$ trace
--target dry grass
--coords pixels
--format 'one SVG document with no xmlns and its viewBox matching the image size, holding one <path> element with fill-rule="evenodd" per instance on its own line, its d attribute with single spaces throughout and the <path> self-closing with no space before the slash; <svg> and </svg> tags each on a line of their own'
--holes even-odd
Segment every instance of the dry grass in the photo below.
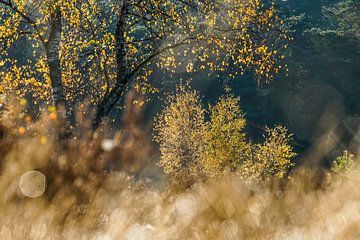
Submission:
<svg viewBox="0 0 360 240">
<path fill-rule="evenodd" d="M 19 121 L 19 111 L 15 109 L 11 115 L 3 115 L 0 130 L 0 239 L 95 239 L 100 240 L 121 239 L 181 239 L 356 239 L 360 237 L 360 177 L 355 170 L 345 176 L 307 169 L 299 169 L 294 171 L 287 180 L 271 180 L 264 182 L 244 181 L 234 177 L 229 177 L 220 181 L 195 184 L 187 190 L 164 184 L 163 178 L 157 179 L 151 158 L 153 150 L 147 133 L 130 124 L 117 137 L 110 147 L 104 150 L 103 134 L 99 132 L 92 137 L 87 132 L 86 128 L 79 130 L 78 139 L 60 147 L 55 139 L 57 126 L 53 116 L 48 113 L 35 123 L 23 123 L 24 115 Z M 41 185 L 34 185 L 30 178 L 19 187 L 21 176 L 30 170 L 37 170 L 46 176 L 46 191 L 39 198 L 29 198 L 24 195 L 24 188 L 33 191 L 41 190 Z"/>
</svg>

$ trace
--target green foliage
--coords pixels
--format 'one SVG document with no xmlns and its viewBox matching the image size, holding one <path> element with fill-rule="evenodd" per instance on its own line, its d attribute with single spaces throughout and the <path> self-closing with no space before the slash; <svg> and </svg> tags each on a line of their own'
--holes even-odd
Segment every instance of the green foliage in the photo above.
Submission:
<svg viewBox="0 0 360 240">
<path fill-rule="evenodd" d="M 324 15 L 336 24 L 337 28 L 334 31 L 337 35 L 345 37 L 354 41 L 360 43 L 360 2 L 356 0 L 344 0 L 332 6 L 324 8 Z"/>
<path fill-rule="evenodd" d="M 292 136 L 285 127 L 278 126 L 273 129 L 267 128 L 264 143 L 256 144 L 247 139 L 244 129 L 247 124 L 239 105 L 240 99 L 231 95 L 221 97 L 215 105 L 206 110 L 202 107 L 199 94 L 187 87 L 179 86 L 176 94 L 168 97 L 168 101 L 165 107 L 155 120 L 155 139 L 160 145 L 161 158 L 159 164 L 170 177 L 175 180 L 196 176 L 197 179 L 219 178 L 227 174 L 233 173 L 245 178 L 264 178 L 272 176 L 282 178 L 288 169 L 292 166 L 291 159 L 295 154 L 290 143 Z M 210 117 L 209 121 L 205 121 L 205 113 L 208 113 Z"/>
<path fill-rule="evenodd" d="M 353 165 L 354 161 L 353 160 L 354 155 L 345 150 L 341 156 L 339 156 L 332 162 L 331 169 L 334 173 L 348 173 L 351 169 Z"/>
<path fill-rule="evenodd" d="M 335 4 L 324 6 L 322 11 L 323 17 L 323 21 L 319 24 L 313 23 L 304 31 L 304 35 L 314 46 L 317 53 L 315 57 L 318 62 L 321 59 L 326 65 L 335 64 L 330 66 L 331 67 L 339 66 L 339 73 L 343 74 L 347 72 L 344 66 L 338 63 L 347 64 L 352 64 L 349 66 L 357 70 L 359 52 L 360 34 L 360 3 L 355 0 L 343 0 Z M 352 78 L 354 77 L 350 76 L 348 77 Z"/>
</svg>

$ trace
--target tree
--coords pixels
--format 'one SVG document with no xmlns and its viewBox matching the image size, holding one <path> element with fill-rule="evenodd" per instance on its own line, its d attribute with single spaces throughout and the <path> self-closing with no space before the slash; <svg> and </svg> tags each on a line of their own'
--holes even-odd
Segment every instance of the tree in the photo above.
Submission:
<svg viewBox="0 0 360 240">
<path fill-rule="evenodd" d="M 202 173 L 199 153 L 203 136 L 202 135 L 205 122 L 204 117 L 205 112 L 200 102 L 199 94 L 195 91 L 190 89 L 186 86 L 178 86 L 176 95 L 169 95 L 167 99 L 167 104 L 165 107 L 155 120 L 155 124 L 154 129 L 157 133 L 153 139 L 160 144 L 161 159 L 159 164 L 164 170 L 164 172 L 170 175 L 172 179 L 180 180 L 188 176 L 197 179 L 202 177 Z"/>
<path fill-rule="evenodd" d="M 289 22 L 294 40 L 289 48 L 289 52 L 287 60 L 289 68 L 289 73 L 287 77 L 277 79 L 272 92 L 268 98 L 273 106 L 281 113 L 282 119 L 287 125 L 296 136 L 300 148 L 304 150 L 312 145 L 314 140 L 326 131 L 331 129 L 335 123 L 342 125 L 343 118 L 352 115 L 358 115 L 360 108 L 358 94 L 360 90 L 360 45 L 356 43 L 356 38 L 351 29 L 356 29 L 357 20 L 360 12 L 355 5 L 357 1 L 328 0 L 322 1 L 283 2 L 284 5 L 293 5 L 289 10 L 283 10 L 282 14 L 287 15 L 288 19 L 284 16 L 285 22 Z M 322 121 L 321 115 L 331 113 L 331 118 L 327 117 L 325 125 Z M 321 131 L 315 123 L 321 123 Z"/>
<path fill-rule="evenodd" d="M 328 31 L 333 31 L 336 35 L 342 36 L 351 40 L 357 43 L 360 43 L 360 2 L 356 0 L 344 0 L 332 6 L 328 7 L 324 7 L 323 12 L 326 17 L 330 20 L 335 27 L 335 29 Z"/>
<path fill-rule="evenodd" d="M 2 25 L 0 29 L 0 36 L 3 55 L 8 55 L 16 40 L 25 35 L 35 36 L 37 38 L 34 44 L 41 43 L 44 50 L 44 54 L 48 63 L 50 83 L 52 87 L 54 104 L 58 106 L 65 103 L 65 97 L 61 75 L 59 52 L 60 37 L 62 28 L 60 8 L 56 5 L 52 6 L 46 6 L 40 10 L 46 11 L 49 13 L 46 17 L 47 25 L 46 30 L 40 29 L 40 25 L 37 20 L 32 18 L 34 9 L 21 1 L 4 1 L 0 2 L 2 6 L 1 13 Z M 34 72 L 35 70 L 26 65 L 19 67 L 16 65 L 17 61 L 5 58 L 0 65 L 5 66 L 6 72 L 2 72 L 2 92 L 6 91 L 15 91 L 19 94 L 25 94 L 21 91 L 29 91 L 31 87 L 41 87 L 44 85 L 35 79 Z M 40 67 L 41 62 L 37 62 L 36 67 Z M 24 85 L 30 88 L 21 88 Z M 46 95 L 49 91 L 44 91 Z M 44 36 L 46 31 L 48 35 Z M 23 77 L 25 80 L 21 81 Z M 8 68 L 9 63 L 11 64 Z"/>
<path fill-rule="evenodd" d="M 111 87 L 111 66 L 115 65 L 112 51 L 113 47 L 113 37 L 108 30 L 111 25 L 111 13 L 116 7 L 112 5 L 100 3 L 92 0 L 86 1 L 62 1 L 50 0 L 40 1 L 0 0 L 0 22 L 0 44 L 2 51 L 0 62 L 2 84 L 0 88 L 0 93 L 15 94 L 22 97 L 31 94 L 35 101 L 52 101 L 56 107 L 60 109 L 66 107 L 64 113 L 69 114 L 76 101 L 86 98 L 95 104 L 101 96 Z M 29 50 L 32 54 L 14 55 L 15 48 L 23 48 L 25 53 Z"/>
<path fill-rule="evenodd" d="M 274 3 L 264 3 L 259 0 L 231 0 L 219 1 L 197 0 L 160 0 L 82 1 L 54 1 L 50 0 L 27 3 L 21 0 L 0 0 L 1 8 L 0 44 L 5 47 L 4 57 L 1 63 L 4 87 L 0 90 L 4 93 L 16 88 L 15 94 L 23 95 L 30 92 L 37 97 L 49 100 L 52 92 L 54 102 L 64 103 L 64 95 L 69 110 L 77 101 L 87 97 L 96 107 L 96 115 L 92 123 L 95 129 L 118 103 L 126 90 L 133 87 L 143 93 L 155 91 L 148 82 L 157 67 L 171 74 L 184 67 L 190 73 L 199 71 L 216 74 L 232 69 L 229 75 L 233 77 L 243 74 L 250 68 L 258 78 L 258 82 L 269 81 L 284 67 L 280 60 L 284 58 L 282 51 L 286 46 L 286 30 L 281 20 L 276 14 Z M 23 38 L 27 36 L 36 53 L 24 63 L 20 64 L 10 56 L 16 45 L 24 45 Z M 52 62 L 56 54 L 57 60 Z"/>
<path fill-rule="evenodd" d="M 230 95 L 222 97 L 214 106 L 209 105 L 209 110 L 205 110 L 201 103 L 199 94 L 187 87 L 180 86 L 175 94 L 168 97 L 166 105 L 155 121 L 155 141 L 159 143 L 161 155 L 159 164 L 174 182 L 180 179 L 203 180 L 220 178 L 228 174 L 235 174 L 241 177 L 263 179 L 270 177 L 283 178 L 292 165 L 291 161 L 295 154 L 291 145 L 292 136 L 285 127 L 266 128 L 266 134 L 262 143 L 255 143 L 248 139 L 244 130 L 246 122 L 239 105 L 239 98 Z M 209 121 L 204 120 L 207 113 L 210 117 Z"/>
<path fill-rule="evenodd" d="M 335 52 L 334 48 L 332 45 L 336 44 L 338 45 L 344 42 L 349 45 L 348 47 L 354 46 L 355 50 L 360 41 L 360 29 L 359 31 L 360 23 L 360 2 L 353 0 L 345 0 L 329 6 L 324 6 L 322 12 L 325 19 L 321 27 L 313 27 L 305 31 L 305 33 L 309 38 L 311 40 L 320 47 L 321 44 L 329 52 Z M 325 41 L 325 43 L 318 43 L 318 41 Z"/>
<path fill-rule="evenodd" d="M 186 68 L 187 72 L 204 71 L 211 73 L 223 72 L 235 65 L 236 69 L 230 76 L 243 75 L 247 68 L 252 67 L 257 76 L 265 77 L 265 81 L 271 81 L 274 73 L 278 73 L 282 66 L 279 59 L 285 58 L 280 51 L 287 46 L 283 40 L 287 39 L 286 31 L 281 20 L 276 14 L 274 4 L 265 4 L 258 0 L 192 1 L 181 1 L 155 0 L 145 1 L 123 0 L 118 18 L 115 36 L 118 68 L 115 86 L 98 106 L 97 116 L 94 122 L 95 127 L 108 115 L 112 108 L 122 96 L 127 85 L 134 77 L 143 81 L 136 81 L 135 88 L 140 89 L 139 83 L 143 84 L 152 72 L 151 68 L 155 64 L 171 73 L 175 73 L 180 68 Z"/>
<path fill-rule="evenodd" d="M 204 144 L 202 144 L 201 153 L 201 160 L 207 175 L 213 177 L 218 177 L 223 175 L 226 171 L 231 172 L 237 171 L 239 167 L 249 160 L 251 155 L 251 143 L 247 140 L 244 128 L 246 127 L 246 121 L 239 105 L 240 99 L 230 95 L 225 97 L 221 97 L 215 105 L 209 107 L 210 120 L 206 124 L 206 128 L 203 132 L 203 138 Z"/>
<path fill-rule="evenodd" d="M 269 176 L 274 176 L 279 178 L 283 178 L 288 170 L 293 166 L 291 159 L 296 156 L 291 143 L 293 135 L 289 133 L 285 127 L 281 126 L 277 126 L 273 128 L 266 128 L 266 134 L 264 137 L 264 142 L 260 144 L 255 144 L 253 148 L 253 155 L 252 160 L 248 166 L 245 166 L 247 170 L 249 166 L 249 171 L 242 171 L 243 176 L 251 176 L 261 178 L 265 178 Z"/>
<path fill-rule="evenodd" d="M 304 31 L 304 36 L 307 38 L 309 47 L 308 56 L 304 59 L 308 61 L 308 75 L 302 78 L 308 78 L 312 83 L 315 79 L 323 81 L 332 86 L 339 91 L 344 99 L 345 110 L 347 114 L 357 114 L 360 109 L 360 105 L 358 101 L 358 93 L 360 89 L 359 79 L 360 53 L 360 33 L 359 29 L 360 23 L 360 7 L 358 1 L 350 0 L 344 0 L 332 5 L 324 6 L 322 12 L 324 17 L 322 22 L 315 27 L 311 27 Z"/>
</svg>

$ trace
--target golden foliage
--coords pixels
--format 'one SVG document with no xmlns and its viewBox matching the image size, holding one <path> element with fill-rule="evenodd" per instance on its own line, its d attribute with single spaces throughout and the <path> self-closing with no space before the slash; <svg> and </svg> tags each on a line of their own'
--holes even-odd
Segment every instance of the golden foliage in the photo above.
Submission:
<svg viewBox="0 0 360 240">
<path fill-rule="evenodd" d="M 255 178 L 262 179 L 273 176 L 281 179 L 292 165 L 291 160 L 295 155 L 290 143 L 292 136 L 285 127 L 278 126 L 272 129 L 267 128 L 264 142 L 257 144 L 247 139 L 244 129 L 246 122 L 239 105 L 239 99 L 231 95 L 221 97 L 218 102 L 207 111 L 202 107 L 199 94 L 195 91 L 181 85 L 175 95 L 169 97 L 165 107 L 158 117 L 155 122 L 156 140 L 160 145 L 161 158 L 160 165 L 174 180 L 192 175 L 204 179 L 221 177 L 233 173 L 245 178 Z M 210 114 L 210 120 L 205 122 L 205 113 Z"/>
<path fill-rule="evenodd" d="M 146 1 L 129 0 L 123 1 L 100 1 L 92 0 L 84 1 L 72 0 L 62 1 L 54 0 L 35 1 L 13 0 L 0 0 L 0 46 L 1 50 L 0 69 L 1 86 L 0 93 L 23 95 L 32 94 L 36 99 L 49 100 L 51 96 L 48 61 L 45 50 L 53 13 L 58 7 L 61 11 L 62 21 L 62 33 L 60 47 L 60 55 L 62 75 L 67 100 L 75 101 L 86 97 L 95 103 L 114 88 L 118 65 L 121 64 L 126 73 L 135 71 L 135 87 L 140 93 L 157 92 L 147 81 L 153 73 L 155 64 L 159 67 L 172 73 L 185 65 L 187 72 L 206 71 L 210 73 L 223 72 L 228 68 L 239 69 L 230 74 L 231 78 L 243 74 L 250 67 L 261 81 L 270 81 L 283 67 L 281 62 L 286 46 L 287 33 L 282 20 L 277 16 L 274 4 L 259 0 L 244 0 L 188 1 L 154 0 Z M 122 28 L 124 43 L 122 51 L 124 55 L 120 62 L 116 61 L 117 50 L 114 27 L 120 17 L 124 22 Z M 32 44 L 33 55 L 20 62 L 14 60 L 14 49 L 28 46 Z M 124 5 L 126 9 L 124 16 L 120 10 Z"/>
<path fill-rule="evenodd" d="M 167 105 L 158 116 L 155 122 L 155 130 L 157 133 L 155 139 L 160 145 L 161 158 L 160 165 L 164 170 L 168 174 L 173 178 L 178 180 L 183 177 L 194 175 L 193 177 L 199 177 L 201 174 L 200 160 L 199 155 L 203 130 L 205 126 L 204 117 L 205 112 L 200 102 L 199 94 L 195 90 L 190 90 L 185 86 L 179 86 L 177 89 L 177 94 L 174 96 L 168 96 L 167 101 Z"/>
<path fill-rule="evenodd" d="M 115 59 L 113 35 L 108 30 L 114 19 L 109 16 L 115 13 L 115 4 L 100 4 L 97 0 L 81 1 L 70 0 L 66 1 L 54 1 L 50 0 L 40 1 L 27 1 L 19 0 L 7 1 L 0 1 L 0 47 L 2 51 L 0 74 L 2 85 L 0 89 L 0 93 L 5 93 L 9 95 L 15 94 L 19 96 L 30 94 L 37 100 L 51 100 L 51 85 L 49 73 L 49 65 L 46 53 L 54 12 L 60 8 L 62 18 L 60 52 L 61 72 L 67 100 L 71 102 L 86 97 L 93 102 L 103 95 L 114 77 L 112 69 L 115 65 Z M 21 62 L 13 59 L 20 58 L 14 53 L 18 47 L 29 50 L 32 54 L 27 53 L 21 56 Z"/>
<path fill-rule="evenodd" d="M 204 144 L 202 144 L 201 155 L 202 163 L 208 176 L 217 177 L 224 174 L 225 170 L 232 171 L 236 171 L 238 167 L 245 163 L 250 155 L 251 149 L 251 144 L 246 140 L 246 136 L 244 130 L 246 122 L 239 106 L 239 99 L 231 96 L 221 97 L 214 107 L 210 106 L 210 121 L 206 123 L 206 128 L 203 134 L 203 140 Z"/>
<path fill-rule="evenodd" d="M 271 129 L 266 127 L 266 132 L 265 141 L 261 144 L 255 144 L 254 149 L 253 160 L 249 171 L 252 176 L 259 177 L 275 176 L 279 178 L 282 178 L 292 165 L 291 160 L 296 154 L 295 154 L 291 145 L 292 138 L 292 134 L 289 134 L 287 129 L 282 126 L 277 126 Z M 246 176 L 246 170 L 244 175 Z"/>
</svg>

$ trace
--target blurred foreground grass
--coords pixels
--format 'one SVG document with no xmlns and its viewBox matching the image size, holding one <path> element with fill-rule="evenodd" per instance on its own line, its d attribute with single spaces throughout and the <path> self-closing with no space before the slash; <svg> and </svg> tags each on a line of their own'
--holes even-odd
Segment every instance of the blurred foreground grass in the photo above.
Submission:
<svg viewBox="0 0 360 240">
<path fill-rule="evenodd" d="M 75 139 L 61 145 L 56 138 L 59 127 L 56 115 L 52 109 L 43 112 L 36 122 L 25 114 L 21 103 L 11 105 L 9 112 L 1 115 L 0 138 L 0 239 L 92 239 L 96 240 L 125 239 L 294 239 L 360 239 L 360 178 L 355 158 L 350 170 L 343 174 L 337 174 L 323 170 L 297 168 L 285 179 L 273 179 L 258 181 L 231 176 L 218 180 L 197 183 L 186 189 L 168 183 L 155 166 L 152 156 L 154 156 L 150 138 L 134 124 L 125 125 L 123 130 L 116 134 L 115 140 L 107 140 L 100 131 L 93 135 L 88 131 L 85 123 L 79 125 L 75 132 Z M 135 117 L 129 113 L 128 117 Z"/>
</svg>

